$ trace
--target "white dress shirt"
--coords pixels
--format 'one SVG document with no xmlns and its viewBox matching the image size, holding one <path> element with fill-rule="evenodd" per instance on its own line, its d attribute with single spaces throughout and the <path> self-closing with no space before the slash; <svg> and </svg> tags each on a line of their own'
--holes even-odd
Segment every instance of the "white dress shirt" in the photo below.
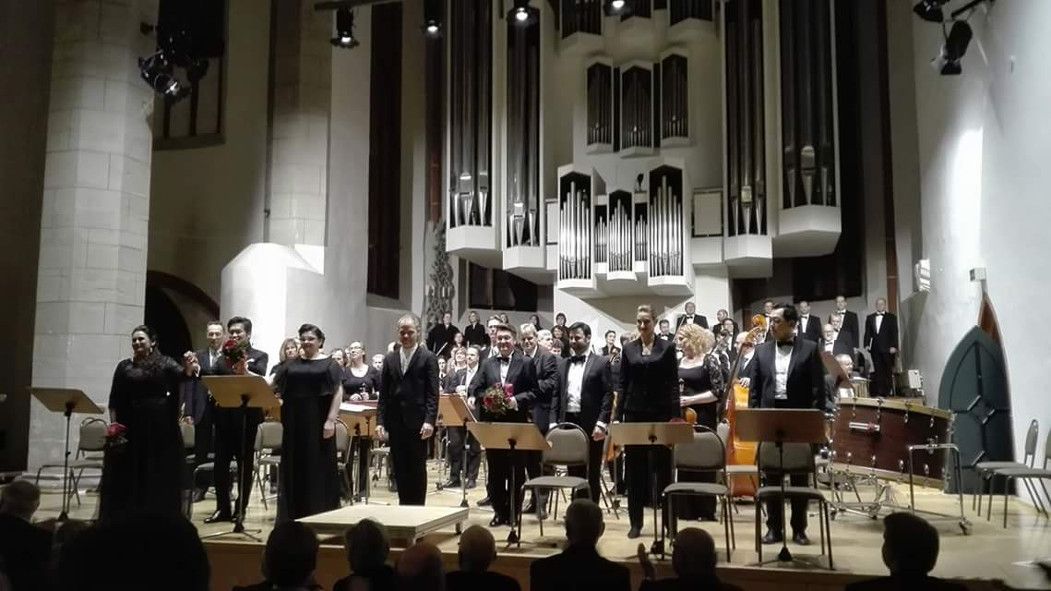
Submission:
<svg viewBox="0 0 1051 591">
<path fill-rule="evenodd" d="M 804 334 L 807 328 L 809 320 L 809 314 L 800 316 L 798 326 L 798 331 L 800 334 Z"/>
<path fill-rule="evenodd" d="M 418 344 L 407 350 L 404 347 L 400 349 L 400 353 L 401 369 L 403 375 L 406 372 L 411 361 L 414 355 L 419 347 Z"/>
<path fill-rule="evenodd" d="M 570 362 L 567 375 L 567 403 L 566 412 L 571 413 L 579 413 L 581 409 L 581 396 L 582 382 L 586 365 L 591 353 L 589 351 L 584 354 L 584 361 L 575 363 Z"/>
<path fill-rule="evenodd" d="M 498 361 L 500 368 L 500 379 L 502 383 L 506 383 L 507 376 L 509 368 L 510 358 L 509 356 L 506 362 L 502 359 Z"/>
<path fill-rule="evenodd" d="M 883 313 L 877 312 L 874 320 L 875 326 L 875 331 L 877 334 L 880 332 L 881 326 L 883 319 Z"/>
<path fill-rule="evenodd" d="M 775 344 L 775 399 L 787 399 L 787 380 L 790 361 L 794 346 Z"/>
</svg>

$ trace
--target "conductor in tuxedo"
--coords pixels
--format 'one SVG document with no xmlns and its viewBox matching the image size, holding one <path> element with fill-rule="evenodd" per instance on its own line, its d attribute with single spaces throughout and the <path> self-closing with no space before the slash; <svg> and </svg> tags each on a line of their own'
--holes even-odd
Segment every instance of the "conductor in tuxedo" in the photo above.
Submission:
<svg viewBox="0 0 1051 591">
<path fill-rule="evenodd" d="M 182 395 L 183 411 L 183 420 L 194 426 L 194 468 L 208 461 L 208 457 L 213 451 L 215 405 L 200 376 L 215 375 L 221 373 L 222 347 L 226 334 L 224 325 L 219 320 L 207 322 L 206 328 L 207 348 L 194 352 L 195 362 L 191 364 L 195 370 L 193 378 L 184 382 Z M 202 472 L 199 482 L 194 482 L 193 502 L 203 500 L 205 491 L 211 484 L 207 479 L 206 473 Z"/>
<path fill-rule="evenodd" d="M 702 315 L 696 314 L 696 308 L 694 302 L 690 301 L 685 304 L 684 309 L 684 314 L 678 317 L 676 324 L 675 331 L 677 334 L 678 328 L 685 324 L 696 324 L 704 328 L 709 328 L 707 318 Z"/>
<path fill-rule="evenodd" d="M 515 349 L 515 329 L 511 326 L 499 323 L 494 326 L 496 355 L 483 361 L 479 370 L 480 375 L 473 380 L 469 387 L 470 396 L 474 397 L 480 410 L 480 422 L 529 422 L 538 387 L 534 365 Z M 513 525 L 510 521 L 512 502 L 515 502 L 515 515 L 521 515 L 522 485 L 525 480 L 525 458 L 513 456 L 511 450 L 486 450 L 489 477 L 486 489 L 495 514 L 489 526 Z M 489 387 L 511 385 L 510 409 L 502 413 L 492 412 L 485 408 L 484 399 L 486 391 Z M 516 490 L 512 491 L 510 485 L 513 470 Z"/>
<path fill-rule="evenodd" d="M 420 343 L 421 335 L 420 320 L 413 314 L 405 314 L 397 321 L 398 341 L 400 346 L 385 356 L 377 407 L 377 434 L 380 439 L 389 439 L 391 462 L 397 480 L 399 505 L 424 505 L 427 485 L 426 464 L 427 441 L 433 434 L 437 416 L 438 398 L 438 358 Z"/>
<path fill-rule="evenodd" d="M 548 432 L 550 421 L 552 399 L 558 387 L 558 368 L 560 359 L 539 345 L 537 328 L 531 323 L 526 323 L 519 326 L 521 350 L 526 359 L 532 362 L 537 382 L 536 394 L 532 407 L 532 421 L 545 436 Z M 526 464 L 527 478 L 534 478 L 542 475 L 541 471 L 542 452 L 529 452 L 529 459 Z M 522 510 L 528 514 L 536 511 L 535 499 L 531 499 L 529 505 Z M 546 506 L 546 495 L 541 494 L 541 506 Z M 547 513 L 542 507 L 541 514 Z"/>
<path fill-rule="evenodd" d="M 583 466 L 569 467 L 569 475 L 586 478 L 589 484 L 591 500 L 597 503 L 600 495 L 600 473 L 602 466 L 602 451 L 612 408 L 613 384 L 609 357 L 591 353 L 591 328 L 587 323 L 577 322 L 569 326 L 569 336 L 572 355 L 561 367 L 558 385 L 552 404 L 552 423 L 570 422 L 580 426 L 591 438 L 589 445 L 589 460 L 586 475 Z"/>
<path fill-rule="evenodd" d="M 892 375 L 895 357 L 897 355 L 899 342 L 897 320 L 894 314 L 887 312 L 887 303 L 885 298 L 879 297 L 876 301 L 876 312 L 867 316 L 865 326 L 864 345 L 869 351 L 872 358 L 874 369 L 873 379 L 871 385 L 871 396 L 886 396 L 893 395 Z"/>
<path fill-rule="evenodd" d="M 797 310 L 792 305 L 780 304 L 775 306 L 771 316 L 770 332 L 773 338 L 757 347 L 752 361 L 749 401 L 750 408 L 824 409 L 826 396 L 822 364 L 816 343 L 792 335 L 799 319 Z M 781 543 L 784 533 L 782 529 L 783 501 L 779 499 L 767 503 L 767 531 L 762 540 L 764 544 Z M 805 532 L 807 526 L 806 499 L 793 499 L 791 522 L 794 543 L 802 545 L 810 544 Z M 806 486 L 808 477 L 804 474 L 790 476 L 792 486 Z M 764 473 L 765 484 L 772 486 L 777 482 L 776 478 Z"/>
<path fill-rule="evenodd" d="M 215 485 L 217 505 L 216 511 L 203 521 L 210 523 L 232 520 L 230 493 L 232 484 L 230 474 L 231 461 L 236 460 L 238 468 L 238 498 L 236 512 L 243 516 L 251 493 L 254 462 L 254 445 L 257 428 L 263 419 L 263 410 L 258 408 L 232 408 L 214 407 L 215 437 L 215 453 L 213 475 Z M 251 347 L 252 321 L 247 317 L 235 316 L 227 321 L 227 333 L 230 340 L 248 343 L 244 364 L 232 368 L 221 355 L 213 369 L 213 375 L 230 375 L 247 374 L 267 376 L 268 354 Z"/>
<path fill-rule="evenodd" d="M 808 340 L 816 342 L 819 341 L 822 335 L 822 324 L 820 319 L 811 315 L 810 306 L 809 301 L 802 300 L 797 303 L 797 307 L 799 316 L 799 322 L 797 326 L 797 332 L 799 336 Z"/>
</svg>

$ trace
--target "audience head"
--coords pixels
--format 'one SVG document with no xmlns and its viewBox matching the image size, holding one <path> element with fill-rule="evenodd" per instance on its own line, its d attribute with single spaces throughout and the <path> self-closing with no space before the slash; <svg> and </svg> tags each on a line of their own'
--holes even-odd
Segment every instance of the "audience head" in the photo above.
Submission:
<svg viewBox="0 0 1051 591">
<path fill-rule="evenodd" d="M 684 308 L 686 315 L 691 315 L 695 314 L 696 307 L 694 302 L 690 301 L 685 304 Z"/>
<path fill-rule="evenodd" d="M 211 320 L 206 325 L 206 336 L 210 349 L 217 351 L 221 350 L 222 345 L 226 335 L 225 327 L 220 320 Z"/>
<path fill-rule="evenodd" d="M 794 306 L 786 304 L 777 304 L 770 317 L 771 326 L 770 330 L 778 341 L 784 341 L 791 340 L 793 336 L 793 331 L 798 321 L 798 313 Z"/>
<path fill-rule="evenodd" d="M 689 527 L 679 531 L 676 536 L 672 558 L 672 566 L 678 577 L 688 579 L 709 578 L 715 576 L 716 556 L 715 544 L 711 535 L 706 531 L 698 528 Z"/>
<path fill-rule="evenodd" d="M 466 349 L 466 361 L 469 367 L 474 367 L 478 365 L 479 359 L 479 351 L 477 347 L 471 346 Z"/>
<path fill-rule="evenodd" d="M 279 361 L 283 362 L 300 357 L 299 356 L 299 343 L 297 338 L 290 337 L 283 340 L 279 354 Z"/>
<path fill-rule="evenodd" d="M 691 358 L 703 356 L 710 352 L 715 343 L 715 339 L 714 335 L 710 330 L 700 327 L 699 325 L 686 323 L 681 326 L 678 331 L 676 336 L 677 346 L 683 351 L 686 356 Z"/>
<path fill-rule="evenodd" d="M 404 551 L 399 560 L 396 569 L 399 589 L 412 590 L 443 591 L 445 586 L 445 575 L 440 551 L 433 544 L 425 542 L 418 542 Z"/>
<path fill-rule="evenodd" d="M 583 322 L 575 322 L 568 328 L 568 335 L 572 352 L 577 355 L 583 355 L 590 348 L 591 336 L 591 329 L 589 325 Z"/>
<path fill-rule="evenodd" d="M 300 326 L 298 332 L 301 350 L 303 357 L 310 359 L 314 357 L 324 345 L 325 340 L 325 336 L 322 330 L 315 325 L 307 323 Z"/>
<path fill-rule="evenodd" d="M 232 316 L 227 322 L 227 331 L 230 337 L 239 342 L 244 341 L 250 341 L 252 334 L 253 324 L 249 318 L 241 316 Z"/>
<path fill-rule="evenodd" d="M 371 360 L 371 364 L 377 371 L 381 371 L 383 369 L 384 361 L 384 355 L 379 353 L 373 355 Z"/>
<path fill-rule="evenodd" d="M 883 561 L 893 575 L 920 576 L 925 575 L 933 569 L 936 563 L 939 551 L 939 538 L 937 530 L 922 518 L 906 511 L 889 514 L 884 520 L 885 529 L 882 550 Z"/>
<path fill-rule="evenodd" d="M 494 537 L 489 530 L 478 525 L 472 525 L 462 532 L 460 537 L 458 557 L 460 570 L 471 572 L 485 572 L 496 557 L 497 553 Z"/>
<path fill-rule="evenodd" d="M 345 533 L 345 546 L 348 562 L 353 573 L 360 574 L 367 574 L 375 571 L 382 567 L 387 561 L 390 547 L 386 529 L 382 524 L 370 519 L 363 519 L 348 529 Z"/>
<path fill-rule="evenodd" d="M 646 303 L 637 307 L 636 326 L 640 337 L 644 338 L 648 340 L 653 334 L 654 328 L 654 315 L 652 307 Z"/>
<path fill-rule="evenodd" d="M 263 574 L 267 581 L 276 586 L 285 587 L 304 586 L 312 581 L 316 563 L 319 545 L 316 535 L 304 524 L 294 521 L 286 521 L 277 524 L 271 532 L 267 540 L 263 561 Z"/>
<path fill-rule="evenodd" d="M 565 515 L 565 528 L 568 541 L 571 546 L 581 545 L 586 546 L 595 546 L 604 531 L 604 524 L 601 510 L 598 505 L 589 499 L 577 499 L 570 504 Z"/>
<path fill-rule="evenodd" d="M 34 483 L 24 480 L 17 480 L 5 486 L 0 493 L 0 514 L 9 515 L 29 521 L 40 505 L 40 490 Z"/>
<path fill-rule="evenodd" d="M 398 342 L 404 349 L 409 350 L 419 344 L 421 336 L 420 321 L 419 317 L 411 313 L 401 315 L 397 322 Z"/>
</svg>

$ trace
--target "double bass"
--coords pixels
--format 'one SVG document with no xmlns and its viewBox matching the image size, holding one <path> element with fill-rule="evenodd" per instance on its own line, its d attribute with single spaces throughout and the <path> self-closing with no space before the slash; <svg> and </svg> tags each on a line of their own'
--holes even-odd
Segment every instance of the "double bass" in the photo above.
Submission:
<svg viewBox="0 0 1051 591">
<path fill-rule="evenodd" d="M 726 449 L 726 465 L 747 465 L 754 464 L 756 460 L 757 443 L 741 441 L 736 434 L 735 416 L 737 407 L 748 408 L 749 388 L 740 383 L 738 375 L 744 344 L 755 345 L 767 331 L 766 316 L 757 314 L 752 317 L 752 326 L 746 335 L 732 366 L 724 398 L 726 402 L 724 419 L 729 426 Z M 754 496 L 756 491 L 756 481 L 747 475 L 734 475 L 729 477 L 729 488 L 733 497 L 746 496 Z"/>
</svg>

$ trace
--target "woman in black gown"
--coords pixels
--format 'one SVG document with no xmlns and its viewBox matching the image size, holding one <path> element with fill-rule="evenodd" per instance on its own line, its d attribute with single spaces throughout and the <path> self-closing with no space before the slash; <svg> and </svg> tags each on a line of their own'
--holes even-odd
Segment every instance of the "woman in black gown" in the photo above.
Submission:
<svg viewBox="0 0 1051 591">
<path fill-rule="evenodd" d="M 360 403 L 376 400 L 379 387 L 380 372 L 371 365 L 366 363 L 364 347 L 360 342 L 352 342 L 347 349 L 348 365 L 343 372 L 343 398 L 345 402 Z M 362 436 L 357 436 L 351 433 L 353 438 L 351 448 L 358 457 L 358 489 L 356 499 L 360 498 L 364 493 L 364 488 L 367 484 L 369 456 L 372 445 L 372 439 L 366 434 Z M 345 469 L 350 487 L 350 492 L 354 492 L 354 483 L 353 467 L 348 464 Z"/>
<path fill-rule="evenodd" d="M 315 325 L 303 324 L 299 330 L 301 357 L 286 361 L 273 376 L 273 384 L 282 401 L 281 409 L 283 432 L 279 485 L 279 520 L 299 518 L 338 508 L 339 504 L 338 472 L 334 434 L 342 392 L 342 369 L 337 362 L 320 352 L 325 334 Z"/>
<path fill-rule="evenodd" d="M 679 364 L 678 377 L 683 388 L 680 397 L 680 404 L 683 409 L 690 408 L 696 412 L 697 424 L 715 430 L 717 425 L 719 404 L 724 393 L 724 380 L 720 361 L 717 355 L 711 352 L 715 341 L 713 332 L 694 324 L 684 324 L 676 334 L 677 344 L 684 354 Z M 715 499 L 711 497 L 691 497 L 675 502 L 678 518 L 685 519 L 715 520 Z M 687 482 L 715 482 L 715 474 L 710 472 L 703 473 L 679 470 L 678 481 Z"/>
<path fill-rule="evenodd" d="M 105 521 L 133 512 L 148 512 L 154 514 L 180 515 L 185 465 L 185 449 L 179 425 L 180 411 L 179 386 L 190 371 L 190 358 L 184 359 L 183 366 L 156 350 L 157 338 L 153 329 L 143 325 L 132 330 L 132 357 L 119 362 L 115 370 L 108 403 L 111 422 L 126 426 L 125 443 L 108 448 L 105 452 L 100 490 L 99 519 Z"/>
</svg>

